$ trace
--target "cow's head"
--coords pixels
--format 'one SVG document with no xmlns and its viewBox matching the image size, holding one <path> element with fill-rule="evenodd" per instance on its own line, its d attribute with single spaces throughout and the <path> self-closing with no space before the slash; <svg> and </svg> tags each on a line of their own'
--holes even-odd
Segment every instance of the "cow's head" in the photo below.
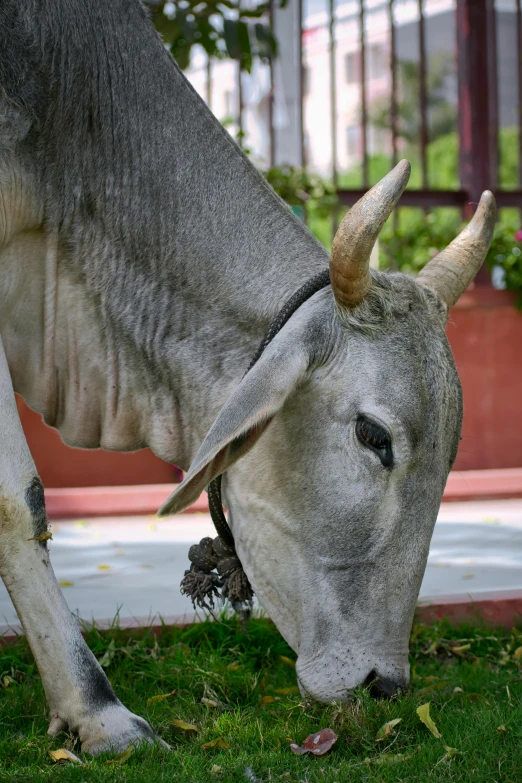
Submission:
<svg viewBox="0 0 522 783">
<path fill-rule="evenodd" d="M 409 164 L 403 161 L 348 212 L 334 240 L 330 266 L 331 287 L 318 292 L 299 308 L 230 397 L 204 441 L 183 484 L 162 508 L 162 513 L 175 513 L 194 500 L 211 479 L 224 471 L 223 490 L 239 557 L 260 602 L 298 655 L 297 672 L 302 690 L 322 702 L 344 699 L 355 686 L 374 680 L 386 694 L 408 685 L 408 638 L 432 533 L 447 477 L 456 457 L 462 421 L 461 387 L 444 329 L 448 310 L 465 290 L 485 259 L 495 221 L 494 198 L 486 192 L 470 225 L 414 279 L 398 274 L 370 273 L 369 258 L 376 237 L 404 189 L 409 175 Z"/>
</svg>

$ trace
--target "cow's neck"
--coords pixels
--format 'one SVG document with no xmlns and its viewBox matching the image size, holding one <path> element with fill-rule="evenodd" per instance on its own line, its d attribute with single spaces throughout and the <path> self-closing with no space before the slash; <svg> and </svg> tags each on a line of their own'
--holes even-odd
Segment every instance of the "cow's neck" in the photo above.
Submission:
<svg viewBox="0 0 522 783">
<path fill-rule="evenodd" d="M 81 198 L 61 220 L 60 230 L 55 230 L 50 208 L 46 234 L 21 235 L 18 242 L 32 245 L 34 279 L 19 289 L 20 298 L 2 330 L 15 386 L 73 445 L 128 450 L 149 444 L 160 456 L 187 468 L 208 428 L 246 369 L 265 330 L 286 299 L 327 264 L 327 253 L 269 188 L 162 51 L 150 80 L 137 71 L 114 86 L 118 95 L 132 84 L 136 109 L 120 139 L 98 139 L 97 147 L 80 139 L 69 152 L 65 138 L 52 168 L 62 178 L 53 184 L 60 202 L 64 167 L 70 181 L 81 180 Z M 141 140 L 138 149 L 129 148 L 115 169 L 113 157 L 124 149 L 125 136 Z M 29 326 L 30 313 L 41 312 L 45 328 Z M 16 241 L 9 251 L 16 264 Z M 20 328 L 30 337 L 19 340 Z"/>
</svg>

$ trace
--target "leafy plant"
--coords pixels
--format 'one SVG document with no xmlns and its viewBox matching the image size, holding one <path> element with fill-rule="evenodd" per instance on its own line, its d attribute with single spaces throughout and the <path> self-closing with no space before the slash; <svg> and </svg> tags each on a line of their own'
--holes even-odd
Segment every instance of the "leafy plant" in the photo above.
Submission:
<svg viewBox="0 0 522 783">
<path fill-rule="evenodd" d="M 273 167 L 264 173 L 268 182 L 280 196 L 284 200 L 291 206 L 299 206 L 311 211 L 321 218 L 325 218 L 332 214 L 339 202 L 334 186 L 319 175 L 301 168 L 284 165 L 277 167 Z"/>
<path fill-rule="evenodd" d="M 259 57 L 264 60 L 277 56 L 277 44 L 269 25 L 265 17 L 270 7 L 270 2 L 257 2 L 250 4 L 248 8 L 243 8 L 240 0 L 156 0 L 148 0 L 153 23 L 182 69 L 186 69 L 190 64 L 192 46 L 200 44 L 209 56 L 221 59 L 229 58 L 239 61 L 242 69 L 250 72 L 254 58 Z M 283 8 L 287 0 L 279 0 Z"/>
<path fill-rule="evenodd" d="M 512 226 L 500 223 L 496 227 L 493 241 L 487 259 L 488 266 L 492 271 L 496 267 L 503 270 L 505 289 L 512 291 L 516 294 L 515 305 L 522 310 L 522 230 L 515 231 Z"/>
</svg>

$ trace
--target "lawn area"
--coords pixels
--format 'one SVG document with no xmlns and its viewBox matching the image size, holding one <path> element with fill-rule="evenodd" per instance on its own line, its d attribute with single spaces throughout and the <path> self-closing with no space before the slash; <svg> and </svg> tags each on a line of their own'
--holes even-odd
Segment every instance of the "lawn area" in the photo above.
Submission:
<svg viewBox="0 0 522 783">
<path fill-rule="evenodd" d="M 119 697 L 131 709 L 146 718 L 174 750 L 170 753 L 157 748 L 140 748 L 119 763 L 107 763 L 109 756 L 94 760 L 82 754 L 66 734 L 48 738 L 45 702 L 40 680 L 25 640 L 1 649 L 0 730 L 0 780 L 12 783 L 36 780 L 91 782 L 96 781 L 162 781 L 220 783 L 269 781 L 323 783 L 351 781 L 439 781 L 520 783 L 522 779 L 522 656 L 522 631 L 493 631 L 489 629 L 414 626 L 411 643 L 412 685 L 408 695 L 389 701 L 375 701 L 362 688 L 349 704 L 324 706 L 306 704 L 295 688 L 294 656 L 271 623 L 258 618 L 243 628 L 236 620 L 207 622 L 188 628 L 165 628 L 156 640 L 152 634 L 132 635 L 118 631 L 88 633 L 88 642 L 106 670 Z M 300 743 L 309 735 L 327 727 L 338 733 L 338 741 L 325 756 L 294 755 L 289 748 L 290 739 Z M 79 755 L 85 764 L 52 761 L 48 751 L 66 747 Z M 438 740 L 420 720 L 416 708 L 429 702 L 431 717 L 442 735 Z M 376 741 L 377 732 L 388 720 L 401 719 L 383 740 Z M 223 749 L 201 747 L 219 738 L 228 746 Z M 175 720 L 195 725 L 196 731 L 176 727 Z"/>
</svg>

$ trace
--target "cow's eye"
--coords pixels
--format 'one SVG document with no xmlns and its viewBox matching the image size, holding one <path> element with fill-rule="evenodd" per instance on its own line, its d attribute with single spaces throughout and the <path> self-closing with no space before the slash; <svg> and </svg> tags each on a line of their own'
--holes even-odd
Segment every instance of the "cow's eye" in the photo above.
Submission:
<svg viewBox="0 0 522 783">
<path fill-rule="evenodd" d="M 393 463 L 393 455 L 391 445 L 391 439 L 389 434 L 385 428 L 373 421 L 365 417 L 361 416 L 357 419 L 356 428 L 356 435 L 361 443 L 376 453 L 385 467 L 391 467 Z"/>
</svg>

